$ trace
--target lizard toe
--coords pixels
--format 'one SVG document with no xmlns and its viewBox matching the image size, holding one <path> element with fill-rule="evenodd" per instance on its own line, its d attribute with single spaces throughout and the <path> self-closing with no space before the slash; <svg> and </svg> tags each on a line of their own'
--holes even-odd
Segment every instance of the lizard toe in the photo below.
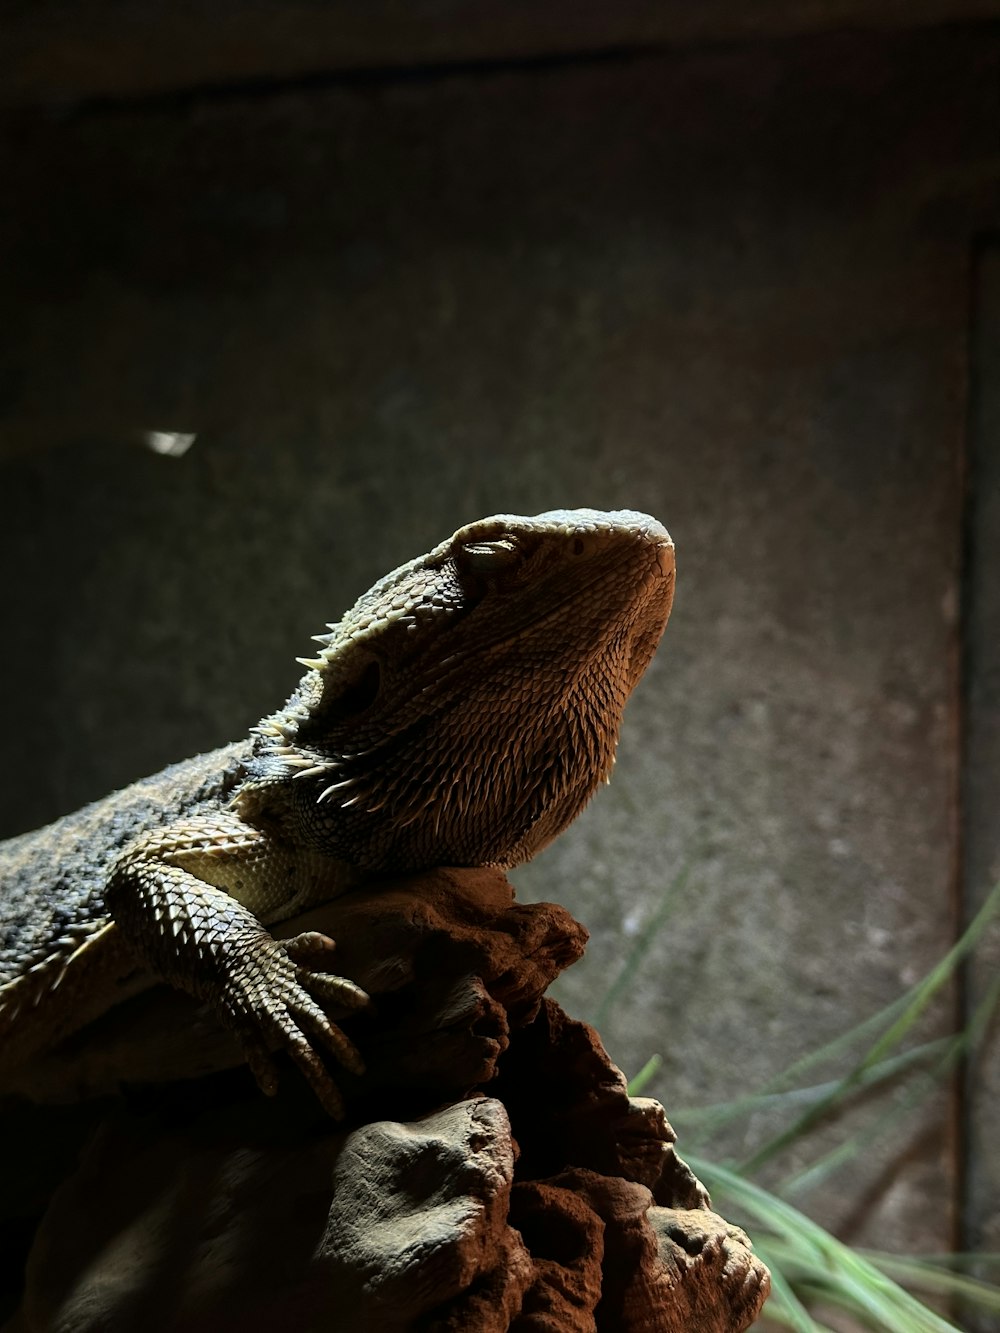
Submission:
<svg viewBox="0 0 1000 1333">
<path fill-rule="evenodd" d="M 295 963 L 319 970 L 330 962 L 330 956 L 336 949 L 335 940 L 316 930 L 301 933 L 282 942 L 285 951 Z"/>
<path fill-rule="evenodd" d="M 315 1048 L 291 1015 L 286 1012 L 283 1016 L 272 1015 L 270 1025 L 272 1038 L 285 1050 L 296 1065 L 328 1114 L 338 1120 L 343 1119 L 345 1112 L 343 1097 Z"/>
<path fill-rule="evenodd" d="M 337 1060 L 339 1064 L 356 1076 L 365 1073 L 365 1066 L 360 1053 L 348 1037 L 336 1024 L 332 1022 L 319 1006 L 309 999 L 308 1003 L 296 1006 L 295 1017 L 301 1027 L 308 1031 L 312 1038 L 323 1045 Z"/>
<path fill-rule="evenodd" d="M 348 979 L 334 974 L 314 972 L 310 969 L 298 968 L 297 975 L 300 985 L 319 1001 L 339 1006 L 354 1011 L 370 1007 L 372 1002 L 368 993 L 355 983 Z"/>
</svg>

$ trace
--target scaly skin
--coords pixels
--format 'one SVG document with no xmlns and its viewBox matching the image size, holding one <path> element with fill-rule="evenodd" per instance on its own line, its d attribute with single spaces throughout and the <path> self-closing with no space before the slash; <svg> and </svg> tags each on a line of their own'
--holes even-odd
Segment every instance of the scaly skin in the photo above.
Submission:
<svg viewBox="0 0 1000 1333">
<path fill-rule="evenodd" d="M 262 1089 L 273 1093 L 277 1081 L 269 1050 L 286 1048 L 331 1115 L 342 1114 L 342 1101 L 320 1055 L 325 1050 L 353 1071 L 362 1069 L 359 1053 L 325 1011 L 366 1004 L 364 992 L 328 969 L 333 942 L 315 932 L 279 942 L 265 929 L 385 872 L 416 872 L 437 865 L 512 867 L 530 858 L 570 824 L 612 766 L 624 705 L 655 650 L 669 614 L 674 584 L 673 547 L 665 530 L 646 514 L 579 510 L 483 519 L 377 582 L 326 636 L 289 703 L 256 727 L 249 741 L 179 764 L 42 829 L 0 845 L 0 1058 L 8 1071 L 110 1006 L 122 995 L 161 978 L 207 1002 L 238 1038 Z"/>
</svg>

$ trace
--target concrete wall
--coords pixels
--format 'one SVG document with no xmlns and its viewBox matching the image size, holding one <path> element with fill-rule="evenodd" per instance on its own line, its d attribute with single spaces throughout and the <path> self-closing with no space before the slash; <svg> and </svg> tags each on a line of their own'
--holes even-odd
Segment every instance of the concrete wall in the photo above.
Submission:
<svg viewBox="0 0 1000 1333">
<path fill-rule="evenodd" d="M 3 833 L 35 825 L 169 761 L 240 734 L 290 690 L 309 637 L 381 573 L 482 513 L 581 504 L 648 508 L 671 527 L 680 552 L 677 606 L 663 647 L 629 712 L 614 783 L 566 836 L 515 879 L 524 894 L 561 900 L 593 930 L 590 956 L 564 980 L 562 1001 L 586 1017 L 668 895 L 668 920 L 602 1028 L 613 1056 L 631 1073 L 656 1051 L 664 1065 L 651 1090 L 672 1110 L 741 1095 L 894 998 L 946 950 L 959 914 L 959 607 L 971 237 L 1000 218 L 996 186 L 1000 31 L 987 26 L 922 33 L 833 36 L 542 65 L 176 97 L 9 117 L 4 127 L 3 295 L 9 341 L 0 372 L 5 738 Z M 942 1092 L 803 1202 L 851 1238 L 925 1252 L 949 1248 L 962 1200 L 958 1110 Z M 131 441 L 147 427 L 198 431 L 200 440 L 181 460 L 158 458 Z M 747 1155 L 779 1122 L 760 1112 L 711 1148 Z"/>
<path fill-rule="evenodd" d="M 973 317 L 971 333 L 971 387 L 964 593 L 964 639 L 966 663 L 962 740 L 963 881 L 967 916 L 983 905 L 990 889 L 1000 881 L 1000 579 L 1000 334 L 1000 237 L 994 236 L 976 255 L 973 270 Z M 969 1061 L 963 1091 L 965 1143 L 964 1164 L 965 1201 L 962 1236 L 965 1247 L 1000 1251 L 1000 1157 L 995 1148 L 997 1108 L 1000 1103 L 1000 1044 L 995 1017 L 985 1044 Z M 1000 979 L 1000 923 L 995 922 L 976 954 L 966 978 L 965 1006 L 970 1017 L 990 1001 Z"/>
<path fill-rule="evenodd" d="M 1000 0 L 731 0 L 522 0 L 303 0 L 109 0 L 68 5 L 62 0 L 34 0 L 7 8 L 0 57 L 0 105 L 65 105 L 81 99 L 113 100 L 199 89 L 273 84 L 274 79 L 321 80 L 332 71 L 379 78 L 388 70 L 430 69 L 462 63 L 482 69 L 508 61 L 555 62 L 579 57 L 855 28 L 900 31 L 920 26 L 1000 18 Z"/>
</svg>

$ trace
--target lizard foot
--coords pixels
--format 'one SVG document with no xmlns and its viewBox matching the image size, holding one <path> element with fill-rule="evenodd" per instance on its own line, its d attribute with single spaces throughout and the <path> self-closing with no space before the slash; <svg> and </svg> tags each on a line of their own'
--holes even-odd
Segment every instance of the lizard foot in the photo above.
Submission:
<svg viewBox="0 0 1000 1333">
<path fill-rule="evenodd" d="M 335 942 L 317 932 L 308 932 L 280 942 L 261 930 L 250 948 L 230 960 L 229 974 L 216 1001 L 223 1023 L 236 1034 L 259 1087 L 269 1096 L 277 1092 L 278 1076 L 271 1052 L 275 1048 L 286 1050 L 328 1113 L 339 1120 L 344 1114 L 344 1101 L 319 1052 L 326 1050 L 342 1065 L 356 1075 L 365 1072 L 361 1056 L 351 1041 L 324 1011 L 323 1004 L 356 1009 L 368 1004 L 368 995 L 352 981 L 320 969 L 328 964 Z"/>
<path fill-rule="evenodd" d="M 211 816 L 202 815 L 153 831 L 136 841 L 113 866 L 103 896 L 116 925 L 134 952 L 162 978 L 212 1005 L 219 1019 L 236 1036 L 261 1089 L 272 1095 L 279 1078 L 270 1051 L 286 1049 L 329 1114 L 341 1118 L 345 1104 L 321 1057 L 327 1052 L 353 1073 L 363 1072 L 362 1057 L 325 1010 L 351 1010 L 369 1002 L 366 994 L 352 982 L 329 971 L 333 941 L 317 931 L 306 932 L 284 941 L 275 940 L 238 893 L 242 893 L 262 909 L 274 909 L 276 893 L 292 903 L 303 888 L 315 888 L 309 864 L 302 866 L 294 853 L 227 812 Z"/>
</svg>

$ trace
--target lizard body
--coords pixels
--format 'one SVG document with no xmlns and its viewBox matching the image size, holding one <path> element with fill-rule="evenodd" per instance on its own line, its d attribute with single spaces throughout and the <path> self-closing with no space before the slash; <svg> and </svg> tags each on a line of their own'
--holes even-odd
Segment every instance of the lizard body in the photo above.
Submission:
<svg viewBox="0 0 1000 1333">
<path fill-rule="evenodd" d="M 277 942 L 266 929 L 380 874 L 418 871 L 437 865 L 512 867 L 528 859 L 562 831 L 611 771 L 624 704 L 655 651 L 670 611 L 674 577 L 673 543 L 657 521 L 633 511 L 575 510 L 483 519 L 378 581 L 326 635 L 289 702 L 255 727 L 249 739 L 166 769 L 48 826 L 0 844 L 0 1075 L 91 1019 L 128 992 L 164 979 L 207 1002 L 238 1038 L 262 1089 L 272 1092 L 277 1081 L 269 1050 L 285 1047 L 331 1114 L 342 1113 L 341 1100 L 320 1055 L 324 1050 L 358 1071 L 361 1057 L 325 1010 L 365 1004 L 360 988 L 328 971 L 332 942 L 315 931 Z"/>
</svg>

